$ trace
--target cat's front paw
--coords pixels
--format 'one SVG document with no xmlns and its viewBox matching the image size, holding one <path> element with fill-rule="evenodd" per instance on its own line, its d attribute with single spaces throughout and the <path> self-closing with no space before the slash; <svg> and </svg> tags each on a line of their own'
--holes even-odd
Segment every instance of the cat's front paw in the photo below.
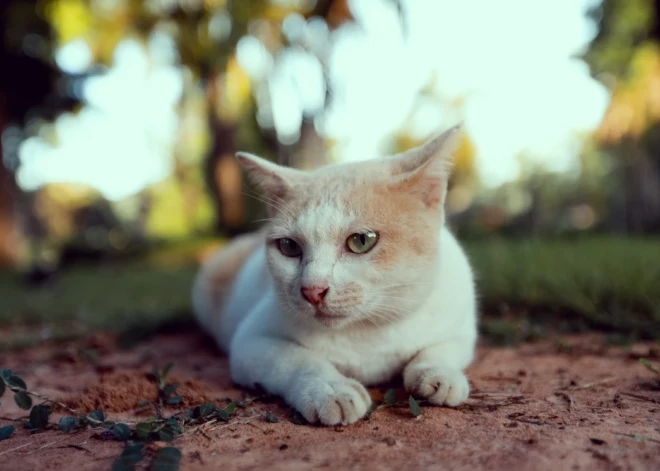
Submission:
<svg viewBox="0 0 660 471">
<path fill-rule="evenodd" d="M 408 369 L 404 373 L 404 385 L 409 392 L 419 398 L 427 399 L 434 404 L 455 407 L 461 404 L 467 400 L 469 393 L 469 385 L 465 374 L 461 371 L 445 368 L 423 366 L 419 366 Z"/>
<path fill-rule="evenodd" d="M 325 425 L 346 425 L 356 422 L 365 415 L 371 404 L 371 399 L 365 387 L 357 381 L 347 378 L 328 380 L 317 378 L 304 385 L 301 385 L 299 398 L 296 407 L 303 416 L 311 423 L 320 422 Z"/>
</svg>

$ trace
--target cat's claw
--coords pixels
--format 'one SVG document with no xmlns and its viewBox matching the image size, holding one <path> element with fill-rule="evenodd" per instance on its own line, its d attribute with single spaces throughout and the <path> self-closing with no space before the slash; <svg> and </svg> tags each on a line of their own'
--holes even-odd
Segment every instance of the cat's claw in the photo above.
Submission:
<svg viewBox="0 0 660 471">
<path fill-rule="evenodd" d="M 301 387 L 297 409 L 310 423 L 320 422 L 325 425 L 346 425 L 356 422 L 366 414 L 371 404 L 371 399 L 365 387 L 357 381 L 349 378 L 344 378 L 327 381 L 322 379 L 315 380 Z"/>
<path fill-rule="evenodd" d="M 426 399 L 434 404 L 455 407 L 466 401 L 469 395 L 469 385 L 466 377 L 464 373 L 460 371 L 435 367 L 425 367 L 422 366 L 409 369 L 404 374 L 404 384 L 407 390 L 417 398 Z"/>
</svg>

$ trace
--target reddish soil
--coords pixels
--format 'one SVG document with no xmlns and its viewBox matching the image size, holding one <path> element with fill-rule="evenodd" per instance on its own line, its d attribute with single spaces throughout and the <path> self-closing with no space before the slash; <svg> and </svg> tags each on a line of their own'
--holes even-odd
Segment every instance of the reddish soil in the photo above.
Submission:
<svg viewBox="0 0 660 471">
<path fill-rule="evenodd" d="M 331 428 L 293 424 L 291 410 L 276 400 L 250 402 L 245 393 L 231 385 L 226 359 L 197 331 L 159 335 L 125 350 L 117 349 L 113 337 L 102 335 L 63 344 L 48 344 L 3 355 L 0 367 L 12 369 L 26 380 L 29 389 L 61 401 L 82 412 L 102 407 L 110 419 L 136 422 L 135 407 L 140 399 L 155 398 L 157 389 L 150 374 L 152 365 L 175 361 L 170 380 L 181 384 L 179 391 L 187 407 L 209 400 L 223 406 L 228 398 L 247 401 L 249 407 L 239 410 L 233 422 L 212 424 L 179 437 L 172 443 L 183 451 L 182 470 L 285 469 L 486 469 L 519 470 L 660 469 L 660 391 L 651 374 L 636 361 L 640 355 L 658 359 L 658 345 L 640 344 L 626 350 L 605 345 L 598 336 L 565 339 L 560 343 L 548 341 L 511 348 L 481 347 L 469 375 L 473 388 L 469 403 L 457 409 L 424 407 L 422 415 L 415 419 L 407 408 L 385 408 L 375 411 L 370 419 L 351 426 Z M 19 426 L 13 436 L 0 442 L 0 470 L 109 470 L 123 447 L 118 441 L 97 439 L 98 429 L 65 434 L 53 429 L 31 434 Z M 0 427 L 23 414 L 6 393 L 0 406 Z M 278 423 L 269 423 L 264 416 L 267 410 L 280 419 Z M 380 401 L 386 388 L 372 390 L 373 398 Z M 157 443 L 149 446 L 150 454 L 163 443 Z M 56 422 L 62 411 L 56 411 L 52 418 Z M 148 469 L 146 459 L 137 469 Z"/>
</svg>

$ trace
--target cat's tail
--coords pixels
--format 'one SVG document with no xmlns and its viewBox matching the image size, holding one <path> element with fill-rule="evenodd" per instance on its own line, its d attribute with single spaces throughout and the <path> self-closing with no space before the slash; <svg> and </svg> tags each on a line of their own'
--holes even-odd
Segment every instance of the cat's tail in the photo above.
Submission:
<svg viewBox="0 0 660 471">
<path fill-rule="evenodd" d="M 237 274 L 244 263 L 263 239 L 263 232 L 256 232 L 237 237 L 217 251 L 203 263 L 193 285 L 192 296 L 192 305 L 194 314 L 199 324 L 217 340 L 220 335 L 220 329 L 224 306 L 227 300 Z"/>
</svg>

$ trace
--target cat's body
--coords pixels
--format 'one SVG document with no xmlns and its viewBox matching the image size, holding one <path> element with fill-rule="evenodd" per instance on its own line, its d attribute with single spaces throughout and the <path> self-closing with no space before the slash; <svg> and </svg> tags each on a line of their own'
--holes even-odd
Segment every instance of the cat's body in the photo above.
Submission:
<svg viewBox="0 0 660 471">
<path fill-rule="evenodd" d="M 336 165 L 308 173 L 276 166 L 251 156 L 241 156 L 243 164 L 262 187 L 273 206 L 273 220 L 265 230 L 240 238 L 218 252 L 202 269 L 194 287 L 193 300 L 196 316 L 230 357 L 233 381 L 250 388 L 258 384 L 270 392 L 282 396 L 309 420 L 331 424 L 355 422 L 366 413 L 371 401 L 363 385 L 377 384 L 403 373 L 405 387 L 418 397 L 439 404 L 458 405 L 468 397 L 468 384 L 463 371 L 471 361 L 477 336 L 475 293 L 471 268 L 455 237 L 445 228 L 442 208 L 446 194 L 447 162 L 457 130 L 453 129 L 420 148 L 403 155 L 355 164 Z"/>
</svg>

